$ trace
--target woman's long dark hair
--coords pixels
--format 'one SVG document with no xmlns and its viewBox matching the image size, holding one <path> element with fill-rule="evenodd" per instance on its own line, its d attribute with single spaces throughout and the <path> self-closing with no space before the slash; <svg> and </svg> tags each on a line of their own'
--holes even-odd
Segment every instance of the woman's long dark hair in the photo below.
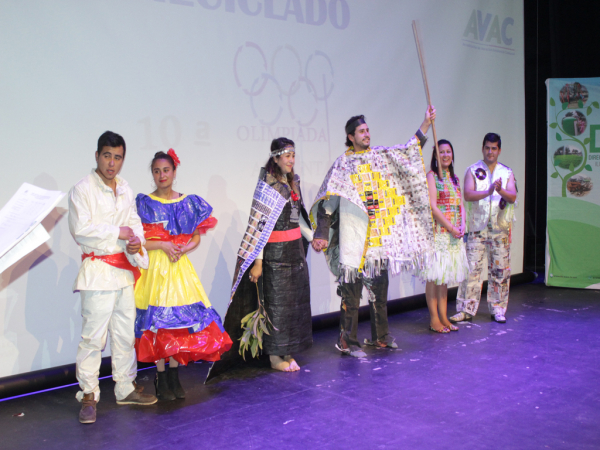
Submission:
<svg viewBox="0 0 600 450">
<path fill-rule="evenodd" d="M 451 142 L 445 139 L 439 139 L 438 142 L 438 149 L 441 145 L 445 144 L 449 145 L 452 151 L 452 161 L 449 167 L 450 177 L 454 185 L 457 186 L 459 182 L 457 177 L 455 176 L 454 171 L 453 162 L 454 164 L 454 150 Z M 436 155 L 436 150 L 434 145 L 431 159 L 430 168 L 439 179 L 438 171 L 438 167 Z"/>
<path fill-rule="evenodd" d="M 284 175 L 280 168 L 275 160 L 276 157 L 271 156 L 267 162 L 265 166 L 266 171 L 273 176 L 278 179 L 283 179 Z M 271 146 L 271 151 L 279 150 L 291 145 L 295 147 L 294 141 L 284 137 L 273 139 Z M 299 193 L 294 182 L 294 178 L 295 174 L 293 168 L 292 171 L 285 176 L 288 184 L 298 195 Z"/>
</svg>

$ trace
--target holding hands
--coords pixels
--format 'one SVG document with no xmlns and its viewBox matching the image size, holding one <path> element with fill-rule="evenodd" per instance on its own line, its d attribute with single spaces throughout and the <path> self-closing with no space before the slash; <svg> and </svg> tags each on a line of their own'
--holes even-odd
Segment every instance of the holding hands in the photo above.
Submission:
<svg viewBox="0 0 600 450">
<path fill-rule="evenodd" d="M 315 238 L 311 243 L 311 244 L 313 248 L 316 252 L 319 252 L 327 248 L 328 244 L 327 240 Z"/>
<path fill-rule="evenodd" d="M 120 227 L 120 230 L 118 239 L 127 241 L 126 249 L 127 253 L 132 255 L 138 253 L 141 248 L 141 242 L 140 238 L 136 236 L 131 228 L 127 226 L 123 226 L 125 227 Z"/>
<path fill-rule="evenodd" d="M 135 237 L 135 235 L 133 231 L 130 227 L 126 226 L 122 226 L 124 227 L 120 227 L 120 231 L 119 234 L 118 239 L 123 240 L 129 241 L 131 239 Z"/>
<path fill-rule="evenodd" d="M 249 281 L 256 283 L 262 274 L 262 259 L 256 259 L 252 267 L 249 271 Z M 313 248 L 317 253 L 327 248 L 328 242 L 327 240 L 315 238 L 311 243 Z"/>
<path fill-rule="evenodd" d="M 141 241 L 139 237 L 134 235 L 130 240 L 129 238 L 126 248 L 127 253 L 133 255 L 139 252 L 141 248 Z"/>
</svg>

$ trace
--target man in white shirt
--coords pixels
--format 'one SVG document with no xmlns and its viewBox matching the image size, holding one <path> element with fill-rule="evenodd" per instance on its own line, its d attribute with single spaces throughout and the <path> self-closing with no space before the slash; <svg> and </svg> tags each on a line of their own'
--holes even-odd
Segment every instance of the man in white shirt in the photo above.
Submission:
<svg viewBox="0 0 600 450">
<path fill-rule="evenodd" d="M 157 402 L 156 396 L 141 393 L 141 389 L 137 389 L 134 382 L 137 372 L 134 329 L 135 316 L 134 285 L 139 273 L 138 266 L 147 268 L 147 255 L 141 244 L 145 243 L 142 223 L 137 213 L 133 193 L 127 182 L 118 176 L 125 157 L 126 147 L 124 140 L 119 134 L 108 131 L 100 136 L 96 156 L 97 167 L 73 187 L 69 193 L 69 230 L 83 252 L 81 266 L 73 287 L 73 291 L 81 291 L 82 340 L 79 344 L 76 361 L 76 374 L 81 388 L 76 397 L 83 404 L 78 418 L 81 423 L 93 423 L 96 419 L 96 406 L 100 393 L 98 378 L 102 352 L 106 343 L 108 330 L 111 336 L 111 357 L 113 378 L 116 383 L 115 394 L 118 404 L 150 405 Z"/>
</svg>

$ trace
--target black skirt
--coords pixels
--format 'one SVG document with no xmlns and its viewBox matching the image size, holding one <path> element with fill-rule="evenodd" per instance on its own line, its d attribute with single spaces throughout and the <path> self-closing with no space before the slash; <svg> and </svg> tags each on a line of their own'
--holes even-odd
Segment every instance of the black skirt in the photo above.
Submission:
<svg viewBox="0 0 600 450">
<path fill-rule="evenodd" d="M 293 241 L 269 243 L 264 247 L 262 280 L 264 293 L 264 307 L 276 331 L 269 328 L 270 335 L 263 334 L 263 350 L 265 354 L 282 356 L 300 352 L 312 346 L 312 323 L 310 299 L 310 287 L 308 269 L 305 257 L 305 249 L 301 238 Z"/>
</svg>

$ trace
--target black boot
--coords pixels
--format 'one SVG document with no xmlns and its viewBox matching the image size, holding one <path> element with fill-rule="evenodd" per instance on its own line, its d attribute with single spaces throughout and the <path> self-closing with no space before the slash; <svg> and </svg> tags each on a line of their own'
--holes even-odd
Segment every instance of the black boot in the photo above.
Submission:
<svg viewBox="0 0 600 450">
<path fill-rule="evenodd" d="M 173 392 L 169 388 L 167 377 L 167 372 L 158 372 L 157 370 L 157 374 L 154 382 L 156 389 L 156 396 L 159 400 L 168 401 L 175 400 L 175 396 Z"/>
<path fill-rule="evenodd" d="M 168 367 L 168 385 L 169 389 L 173 392 L 176 398 L 181 399 L 185 399 L 185 392 L 180 383 L 178 375 L 178 367 Z"/>
</svg>

